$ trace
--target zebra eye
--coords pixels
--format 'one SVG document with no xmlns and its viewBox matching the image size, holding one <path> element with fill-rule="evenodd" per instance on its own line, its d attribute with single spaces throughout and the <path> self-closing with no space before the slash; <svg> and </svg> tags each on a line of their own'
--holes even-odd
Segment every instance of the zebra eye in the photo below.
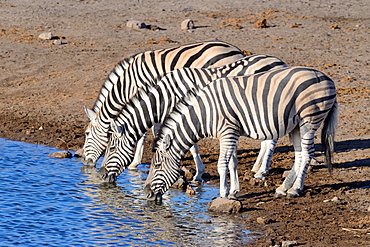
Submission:
<svg viewBox="0 0 370 247">
<path fill-rule="evenodd" d="M 116 148 L 115 146 L 110 146 L 109 149 L 111 152 L 114 152 Z"/>
<path fill-rule="evenodd" d="M 161 164 L 162 163 L 158 162 L 154 164 L 154 168 L 157 169 L 161 168 Z"/>
</svg>

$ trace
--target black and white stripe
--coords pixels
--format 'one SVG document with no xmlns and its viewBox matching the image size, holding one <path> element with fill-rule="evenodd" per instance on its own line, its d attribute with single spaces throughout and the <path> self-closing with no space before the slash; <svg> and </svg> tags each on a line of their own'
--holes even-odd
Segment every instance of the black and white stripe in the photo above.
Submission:
<svg viewBox="0 0 370 247">
<path fill-rule="evenodd" d="M 237 181 L 231 181 L 231 187 L 229 193 L 226 178 L 227 170 L 230 169 L 230 180 L 237 179 L 237 166 L 236 151 L 238 140 L 240 135 L 262 140 L 276 139 L 287 134 L 291 135 L 295 153 L 295 163 L 288 176 L 281 186 L 277 188 L 276 193 L 297 196 L 302 189 L 307 168 L 314 153 L 314 134 L 323 122 L 322 140 L 327 160 L 327 165 L 331 168 L 331 159 L 338 111 L 337 107 L 335 83 L 324 74 L 316 70 L 302 67 L 292 67 L 249 76 L 237 77 L 229 77 L 216 80 L 195 94 L 191 93 L 178 104 L 164 122 L 158 134 L 158 139 L 155 145 L 157 149 L 153 158 L 145 189 L 148 199 L 158 199 L 175 182 L 179 172 L 179 164 L 186 150 L 203 137 L 214 137 L 220 139 L 220 154 L 218 164 L 218 170 L 220 174 L 220 196 L 225 197 L 229 195 L 233 198 L 239 190 Z"/>
<path fill-rule="evenodd" d="M 112 133 L 105 153 L 105 157 L 100 171 L 103 179 L 110 182 L 114 181 L 123 170 L 130 165 L 133 159 L 135 144 L 154 124 L 163 122 L 166 115 L 171 112 L 176 103 L 190 90 L 193 90 L 198 87 L 201 88 L 210 83 L 214 80 L 223 77 L 228 76 L 247 75 L 275 69 L 287 67 L 286 63 L 275 57 L 264 55 L 252 55 L 223 66 L 215 68 L 184 68 L 173 71 L 165 75 L 155 86 L 143 89 L 127 103 L 120 113 L 117 118 L 112 124 Z M 197 164 L 203 164 L 200 157 L 196 146 L 190 149 Z M 193 180 L 202 181 L 201 177 L 204 171 L 204 166 L 197 166 L 197 173 Z M 270 157 L 272 154 L 265 154 Z"/>
<path fill-rule="evenodd" d="M 223 65 L 244 57 L 243 52 L 236 47 L 224 42 L 218 41 L 213 41 L 209 42 L 202 42 L 166 49 L 145 52 L 137 54 L 119 63 L 110 74 L 102 87 L 92 110 L 84 108 L 91 122 L 86 129 L 84 149 L 85 163 L 89 165 L 94 165 L 105 149 L 107 144 L 107 132 L 110 120 L 114 119 L 125 103 L 136 93 L 139 88 L 175 69 L 186 67 L 215 67 Z"/>
</svg>

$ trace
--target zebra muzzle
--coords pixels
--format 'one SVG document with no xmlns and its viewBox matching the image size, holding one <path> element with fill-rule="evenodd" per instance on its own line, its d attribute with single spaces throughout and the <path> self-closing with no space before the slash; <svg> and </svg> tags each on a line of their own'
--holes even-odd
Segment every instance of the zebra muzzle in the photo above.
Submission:
<svg viewBox="0 0 370 247">
<path fill-rule="evenodd" d="M 147 184 L 144 189 L 144 193 L 147 199 L 147 200 L 161 202 L 162 200 L 162 193 L 159 192 L 155 193 L 154 192 L 150 187 L 150 184 Z"/>
</svg>

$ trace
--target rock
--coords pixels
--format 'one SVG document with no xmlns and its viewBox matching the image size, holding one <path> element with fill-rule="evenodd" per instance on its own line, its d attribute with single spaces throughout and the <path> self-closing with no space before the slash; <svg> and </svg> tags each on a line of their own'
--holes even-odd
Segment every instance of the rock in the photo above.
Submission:
<svg viewBox="0 0 370 247">
<path fill-rule="evenodd" d="M 56 39 L 56 41 L 55 39 L 53 43 L 56 45 L 61 45 L 62 43 L 60 39 Z"/>
<path fill-rule="evenodd" d="M 51 40 L 52 38 L 53 37 L 51 32 L 44 32 L 46 33 L 42 33 L 38 36 L 40 39 L 47 40 Z"/>
<path fill-rule="evenodd" d="M 72 158 L 72 153 L 71 153 L 68 151 L 58 151 L 60 152 L 56 152 L 48 155 L 48 157 L 57 158 Z"/>
<path fill-rule="evenodd" d="M 126 25 L 128 28 L 135 29 L 144 29 L 146 28 L 146 24 L 144 22 L 132 20 L 133 21 L 128 21 Z"/>
<path fill-rule="evenodd" d="M 185 177 L 181 176 L 180 176 L 178 180 L 172 185 L 172 188 L 179 189 L 186 189 L 186 188 L 188 184 L 188 183 Z"/>
<path fill-rule="evenodd" d="M 187 185 L 187 187 L 186 194 L 189 195 L 195 195 L 195 190 L 189 185 Z"/>
<path fill-rule="evenodd" d="M 208 203 L 208 210 L 211 211 L 215 212 L 232 213 L 236 213 L 241 212 L 242 208 L 242 204 L 240 201 L 227 199 L 228 198 L 219 197 Z"/>
<path fill-rule="evenodd" d="M 264 18 L 263 18 L 259 20 L 253 24 L 253 27 L 256 28 L 266 28 L 267 26 L 267 20 Z"/>
<path fill-rule="evenodd" d="M 187 30 L 194 29 L 194 24 L 193 20 L 189 19 L 185 19 L 187 20 L 182 21 L 181 25 L 181 29 L 183 30 Z"/>
<path fill-rule="evenodd" d="M 286 170 L 286 172 L 285 170 L 282 176 L 282 178 L 286 178 L 288 176 L 290 172 L 290 170 Z"/>
<path fill-rule="evenodd" d="M 260 224 L 264 225 L 267 224 L 271 223 L 271 219 L 268 219 L 264 217 L 258 217 L 256 220 L 257 223 Z"/>
<path fill-rule="evenodd" d="M 297 242 L 295 241 L 283 241 L 281 244 L 282 247 L 288 247 L 297 245 Z"/>
<path fill-rule="evenodd" d="M 183 170 L 185 174 L 184 175 L 187 180 L 190 181 L 192 180 L 195 174 L 195 170 L 192 168 L 190 168 L 186 166 L 182 166 L 181 168 L 182 172 Z"/>
<path fill-rule="evenodd" d="M 323 202 L 327 203 L 325 202 L 339 202 L 341 199 L 335 196 L 336 197 L 334 197 L 331 199 L 327 199 L 323 201 Z"/>
<path fill-rule="evenodd" d="M 74 156 L 77 157 L 83 157 L 83 149 L 81 149 L 83 148 L 79 149 L 75 152 Z"/>
</svg>

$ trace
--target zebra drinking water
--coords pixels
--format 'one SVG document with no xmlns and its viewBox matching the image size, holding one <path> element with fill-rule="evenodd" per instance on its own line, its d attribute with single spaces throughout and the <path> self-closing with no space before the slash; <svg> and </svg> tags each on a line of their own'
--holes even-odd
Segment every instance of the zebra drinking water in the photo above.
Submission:
<svg viewBox="0 0 370 247">
<path fill-rule="evenodd" d="M 166 115 L 171 112 L 176 103 L 186 94 L 188 90 L 192 90 L 197 87 L 201 88 L 210 83 L 216 79 L 227 76 L 245 75 L 258 73 L 274 69 L 287 67 L 286 63 L 275 57 L 264 55 L 252 55 L 223 66 L 215 68 L 184 68 L 172 71 L 166 75 L 154 86 L 147 88 L 143 87 L 125 106 L 115 120 L 111 122 L 112 131 L 100 171 L 103 180 L 111 182 L 115 181 L 117 177 L 132 161 L 134 154 L 134 149 L 137 142 L 154 124 L 163 122 Z M 204 171 L 204 167 L 197 167 L 197 172 L 193 180 L 202 181 L 201 177 Z M 201 159 L 198 152 L 197 145 L 191 151 L 194 157 Z M 272 155 L 269 151 L 265 150 L 258 155 L 264 157 L 264 156 L 271 157 Z M 264 158 L 265 163 L 262 164 L 268 167 L 270 159 Z M 269 142 L 277 143 L 273 141 L 266 141 Z"/>
<path fill-rule="evenodd" d="M 85 107 L 85 110 L 90 122 L 85 131 L 84 156 L 86 165 L 94 165 L 106 148 L 108 140 L 107 134 L 110 120 L 116 117 L 122 107 L 137 91 L 141 87 L 151 81 L 162 76 L 175 69 L 185 67 L 217 67 L 232 62 L 245 56 L 243 52 L 236 47 L 221 41 L 211 41 L 209 42 L 202 42 L 171 48 L 139 53 L 119 63 L 109 75 L 102 87 L 92 110 Z M 142 144 L 139 145 L 138 152 L 142 149 Z M 140 159 L 133 162 L 140 163 Z"/>
<path fill-rule="evenodd" d="M 220 177 L 220 196 L 234 198 L 239 190 L 238 183 L 232 182 L 229 192 L 226 174 L 229 167 L 231 179 L 237 175 L 237 162 L 236 149 L 240 135 L 262 140 L 276 139 L 290 133 L 295 151 L 295 161 L 293 167 L 281 186 L 276 189 L 276 194 L 298 196 L 303 187 L 306 171 L 314 153 L 314 134 L 323 122 L 322 139 L 326 161 L 330 172 L 338 110 L 335 85 L 333 81 L 323 73 L 313 69 L 301 67 L 291 67 L 248 76 L 220 78 L 195 93 L 191 93 L 184 98 L 167 117 L 159 131 L 155 145 L 156 151 L 154 155 L 145 187 L 145 194 L 149 200 L 161 200 L 162 196 L 178 178 L 180 174 L 179 165 L 186 151 L 195 143 L 205 137 L 214 137 L 220 139 L 220 153 L 218 163 L 218 170 Z"/>
</svg>

